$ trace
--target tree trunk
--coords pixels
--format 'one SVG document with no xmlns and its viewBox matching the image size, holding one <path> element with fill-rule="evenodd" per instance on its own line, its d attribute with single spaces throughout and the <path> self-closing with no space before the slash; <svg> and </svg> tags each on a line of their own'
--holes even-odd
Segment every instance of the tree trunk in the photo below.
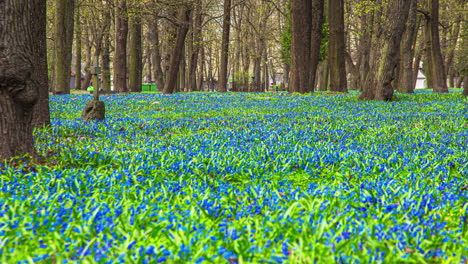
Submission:
<svg viewBox="0 0 468 264">
<path fill-rule="evenodd" d="M 405 25 L 408 17 L 411 1 L 403 0 L 394 0 L 389 3 L 386 9 L 387 13 L 379 31 L 380 33 L 377 37 L 376 41 L 372 47 L 373 51 L 373 59 L 371 69 L 366 78 L 365 85 L 362 93 L 360 99 L 368 100 L 391 101 L 393 96 L 393 88 L 391 84 L 395 76 L 395 72 L 398 62 L 398 56 L 400 45 L 400 41 L 403 35 L 405 29 Z"/>
<path fill-rule="evenodd" d="M 46 0 L 4 0 L 0 6 L 0 132 L 0 161 L 25 154 L 34 154 L 34 146 L 32 128 L 33 109 L 39 97 L 39 90 L 44 81 L 44 76 L 47 76 L 44 59 L 45 42 Z M 37 58 L 42 61 L 34 62 Z"/>
<path fill-rule="evenodd" d="M 190 64 L 188 78 L 188 92 L 197 91 L 197 71 L 198 61 L 200 50 L 202 38 L 201 32 L 202 28 L 203 17 L 202 13 L 201 6 L 197 6 L 194 18 L 193 29 L 193 48 L 190 60 Z"/>
<path fill-rule="evenodd" d="M 463 79 L 464 86 L 462 87 L 464 88 L 463 93 L 464 96 L 468 96 L 468 75 L 465 75 Z"/>
<path fill-rule="evenodd" d="M 309 83 L 309 77 L 311 73 L 311 68 L 310 66 L 311 58 L 310 54 L 311 50 L 311 34 L 312 26 L 311 28 L 312 8 L 312 0 L 291 0 L 291 68 L 290 91 L 301 93 L 305 93 L 310 90 Z"/>
<path fill-rule="evenodd" d="M 324 0 L 313 0 L 312 5 L 311 31 L 311 40 L 310 63 L 310 72 L 309 79 L 308 92 L 313 92 L 316 85 L 316 74 L 318 67 L 320 52 L 322 36 L 322 29 L 324 17 Z"/>
<path fill-rule="evenodd" d="M 115 15 L 115 50 L 113 66 L 114 72 L 114 90 L 121 93 L 128 92 L 127 81 L 127 38 L 128 32 L 127 7 L 125 0 L 122 0 L 117 3 Z"/>
<path fill-rule="evenodd" d="M 400 50 L 401 57 L 400 66 L 400 70 L 399 81 L 397 89 L 401 92 L 406 93 L 414 93 L 413 76 L 413 66 L 417 68 L 420 65 L 414 65 L 414 54 L 416 43 L 417 35 L 418 33 L 417 28 L 417 1 L 412 0 L 411 3 L 408 19 L 406 27 Z"/>
<path fill-rule="evenodd" d="M 442 56 L 440 44 L 439 27 L 439 0 L 428 0 L 430 8 L 430 16 L 426 16 L 427 22 L 427 28 L 430 33 L 428 33 L 430 40 L 429 44 L 430 46 L 430 57 L 427 58 L 430 64 L 430 68 L 431 72 L 430 76 L 432 79 L 433 91 L 437 93 L 449 93 L 446 81 L 446 75 L 444 67 L 444 61 Z"/>
<path fill-rule="evenodd" d="M 111 64 L 110 57 L 110 52 L 111 54 L 110 47 L 111 46 L 110 39 L 110 34 L 111 12 L 111 6 L 107 4 L 106 5 L 106 10 L 104 14 L 105 18 L 105 29 L 103 32 L 103 41 L 102 64 L 102 89 L 105 91 L 110 91 L 111 89 L 111 81 L 112 83 L 111 77 L 110 62 Z"/>
<path fill-rule="evenodd" d="M 110 36 L 107 34 L 104 38 L 104 43 L 102 59 L 102 89 L 105 91 L 110 91 L 111 89 L 111 77 L 110 62 L 111 64 L 110 57 Z"/>
<path fill-rule="evenodd" d="M 161 63 L 162 63 L 161 52 L 161 44 L 159 38 L 159 21 L 156 19 L 154 19 L 151 30 L 152 32 L 152 41 L 153 53 L 152 51 L 153 59 L 154 75 L 156 82 L 156 83 L 158 90 L 162 90 L 164 86 L 164 75 Z"/>
<path fill-rule="evenodd" d="M 81 14 L 81 8 L 78 7 L 76 8 L 75 29 L 76 34 L 75 39 L 76 63 L 75 66 L 75 89 L 79 90 L 80 88 L 81 90 L 81 80 L 82 76 L 81 72 L 82 54 L 82 28 L 80 20 Z"/>
<path fill-rule="evenodd" d="M 345 44 L 344 19 L 344 0 L 329 0 L 328 15 L 330 31 L 329 48 L 330 83 L 330 90 L 338 92 L 347 92 L 347 85 L 345 61 L 345 56 L 346 48 Z"/>
<path fill-rule="evenodd" d="M 176 87 L 180 64 L 182 58 L 185 41 L 186 36 L 188 31 L 191 10 L 187 5 L 182 5 L 179 12 L 178 19 L 179 24 L 178 26 L 176 42 L 171 55 L 170 67 L 167 78 L 164 88 L 164 93 L 169 94 L 174 93 Z"/>
<path fill-rule="evenodd" d="M 74 10 L 75 0 L 56 0 L 55 21 L 55 61 L 54 92 L 57 94 L 70 94 L 70 82 L 73 39 L 74 15 Z"/>
<path fill-rule="evenodd" d="M 201 45 L 200 48 L 200 57 L 199 61 L 200 61 L 199 67 L 199 71 L 198 73 L 196 90 L 199 91 L 203 91 L 204 76 L 204 72 L 205 62 L 204 64 L 205 58 L 205 50 L 203 45 Z"/>
<path fill-rule="evenodd" d="M 221 55 L 221 61 L 219 75 L 219 92 L 227 92 L 227 77 L 228 79 L 227 73 L 229 53 L 229 40 L 230 36 L 231 14 L 231 0 L 224 0 L 224 9 L 223 30 L 222 34 Z"/>
<path fill-rule="evenodd" d="M 32 62 L 35 69 L 33 79 L 36 80 L 38 87 L 38 100 L 34 108 L 32 124 L 34 128 L 39 128 L 50 125 L 49 96 L 48 70 L 47 59 L 46 34 L 46 1 L 39 1 L 35 0 L 33 4 L 38 4 L 34 10 L 32 19 L 36 19 L 35 23 L 32 24 L 33 28 L 32 32 L 34 41 L 34 54 L 35 56 Z"/>
<path fill-rule="evenodd" d="M 131 92 L 141 92 L 142 88 L 143 69 L 142 58 L 143 53 L 142 40 L 142 27 L 141 20 L 137 15 L 131 18 L 129 33 L 129 83 L 128 87 Z"/>
</svg>

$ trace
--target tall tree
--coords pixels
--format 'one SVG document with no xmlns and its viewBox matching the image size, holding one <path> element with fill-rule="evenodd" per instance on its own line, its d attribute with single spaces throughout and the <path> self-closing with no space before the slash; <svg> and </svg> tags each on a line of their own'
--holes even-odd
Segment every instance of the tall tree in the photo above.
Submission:
<svg viewBox="0 0 468 264">
<path fill-rule="evenodd" d="M 71 69 L 74 23 L 74 12 L 75 0 L 55 0 L 56 7 L 55 14 L 55 57 L 54 80 L 54 90 L 56 94 L 70 94 L 70 83 Z"/>
<path fill-rule="evenodd" d="M 181 4 L 179 8 L 178 20 L 177 35 L 176 39 L 175 44 L 172 51 L 169 69 L 163 92 L 167 94 L 175 93 L 177 86 L 177 80 L 178 78 L 180 65 L 184 52 L 185 39 L 189 28 L 189 24 L 190 16 L 192 9 L 189 4 Z"/>
<path fill-rule="evenodd" d="M 414 89 L 413 74 L 414 76 L 413 67 L 417 68 L 420 66 L 415 64 L 414 60 L 414 56 L 417 37 L 418 33 L 417 12 L 417 1 L 412 0 L 411 3 L 408 19 L 400 50 L 401 57 L 400 66 L 400 72 L 398 80 L 398 85 L 397 89 L 402 92 L 407 93 L 413 93 Z"/>
<path fill-rule="evenodd" d="M 347 83 L 345 63 L 345 56 L 346 52 L 344 24 L 344 0 L 329 0 L 328 11 L 328 16 L 330 32 L 329 45 L 329 51 L 330 83 L 329 83 L 331 91 L 342 92 L 347 92 Z"/>
<path fill-rule="evenodd" d="M 127 44 L 128 26 L 127 9 L 127 5 L 126 0 L 119 0 L 116 5 L 115 20 L 115 51 L 113 64 L 114 74 L 114 89 L 118 92 L 128 92 L 127 81 Z"/>
<path fill-rule="evenodd" d="M 432 84 L 433 91 L 439 93 L 449 93 L 446 81 L 446 74 L 444 66 L 444 60 L 442 56 L 440 41 L 439 26 L 439 0 L 427 0 L 427 6 L 429 10 L 428 12 L 422 11 L 426 19 L 426 28 L 427 54 L 426 62 L 428 67 L 427 68 L 430 73 L 425 76 L 431 79 L 427 81 Z"/>
<path fill-rule="evenodd" d="M 394 0 L 387 3 L 382 3 L 382 12 L 386 15 L 381 17 L 382 20 L 377 27 L 376 36 L 375 40 L 372 44 L 371 51 L 372 57 L 370 70 L 366 77 L 363 90 L 360 99 L 368 100 L 391 101 L 393 97 L 394 90 L 392 86 L 392 82 L 395 77 L 395 72 L 398 62 L 400 44 L 405 28 L 406 21 L 408 17 L 411 1 L 405 0 Z"/>
<path fill-rule="evenodd" d="M 231 24 L 231 0 L 224 0 L 224 13 L 222 38 L 221 55 L 221 62 L 219 74 L 219 92 L 227 92 L 227 83 L 228 79 L 227 74 L 229 51 L 230 30 Z"/>
<path fill-rule="evenodd" d="M 75 66 L 75 89 L 81 89 L 81 80 L 82 74 L 81 75 L 82 66 L 81 68 L 82 58 L 82 28 L 80 19 L 81 17 L 81 9 L 82 7 L 77 6 L 75 10 L 75 51 L 76 55 Z"/>
<path fill-rule="evenodd" d="M 33 79 L 36 80 L 38 88 L 38 100 L 34 108 L 32 124 L 34 128 L 39 128 L 50 125 L 49 96 L 49 88 L 48 71 L 47 56 L 46 33 L 46 1 L 37 1 L 37 5 L 32 14 L 35 23 L 32 24 L 33 28 L 32 33 L 33 33 L 34 57 L 32 61 L 34 68 L 34 74 Z"/>
<path fill-rule="evenodd" d="M 32 123 L 33 109 L 38 99 L 38 90 L 41 83 L 38 77 L 48 73 L 39 71 L 45 71 L 44 67 L 34 67 L 39 64 L 33 62 L 34 59 L 45 59 L 43 55 L 38 56 L 34 53 L 43 49 L 42 45 L 45 41 L 44 36 L 45 28 L 46 0 L 4 0 L 0 6 L 0 132 L 0 160 L 7 159 L 21 155 L 34 153 L 34 147 L 32 131 Z M 36 32 L 38 29 L 41 33 Z"/>
<path fill-rule="evenodd" d="M 313 57 L 318 56 L 321 38 L 321 33 L 323 18 L 323 0 L 291 0 L 291 68 L 290 91 L 294 92 L 305 93 L 313 91 L 313 87 L 311 78 L 315 78 L 318 60 Z"/>
<path fill-rule="evenodd" d="M 129 41 L 129 90 L 133 92 L 141 92 L 142 87 L 143 69 L 142 59 L 143 54 L 142 37 L 142 24 L 140 19 L 139 14 L 135 14 L 130 20 Z"/>
</svg>

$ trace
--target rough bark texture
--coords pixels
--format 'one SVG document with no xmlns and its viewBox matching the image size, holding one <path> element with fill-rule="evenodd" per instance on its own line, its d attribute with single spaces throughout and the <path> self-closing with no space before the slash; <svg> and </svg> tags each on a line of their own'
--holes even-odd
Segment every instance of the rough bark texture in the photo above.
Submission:
<svg viewBox="0 0 468 264">
<path fill-rule="evenodd" d="M 118 92 L 128 92 L 127 81 L 127 46 L 128 24 L 126 8 L 126 1 L 119 1 L 116 8 L 115 37 L 115 50 L 113 66 L 114 72 L 114 90 Z"/>
<path fill-rule="evenodd" d="M 190 64 L 188 78 L 188 90 L 189 92 L 197 90 L 197 68 L 199 60 L 198 61 L 201 46 L 200 43 L 202 40 L 202 31 L 201 33 L 203 18 L 201 6 L 202 5 L 198 5 L 195 13 L 193 27 L 193 47 L 190 60 Z"/>
<path fill-rule="evenodd" d="M 310 69 L 311 33 L 311 25 L 310 20 L 312 16 L 312 0 L 291 0 L 291 68 L 290 91 L 295 92 L 304 93 L 308 90 Z"/>
<path fill-rule="evenodd" d="M 75 89 L 80 89 L 81 87 L 81 77 L 82 77 L 81 73 L 82 67 L 81 68 L 82 58 L 82 28 L 80 20 L 81 15 L 80 12 L 81 8 L 77 7 L 75 10 L 75 35 L 76 33 L 75 40 L 75 50 L 76 54 L 75 73 Z"/>
<path fill-rule="evenodd" d="M 394 93 L 392 83 L 395 77 L 395 72 L 398 62 L 398 55 L 400 46 L 400 42 L 404 32 L 407 19 L 409 13 L 410 1 L 406 0 L 396 0 L 389 2 L 385 9 L 387 14 L 379 30 L 380 34 L 376 36 L 376 40 L 372 47 L 372 52 L 371 70 L 367 75 L 363 91 L 359 99 L 368 100 L 391 101 Z"/>
<path fill-rule="evenodd" d="M 414 55 L 416 40 L 417 32 L 417 0 L 411 0 L 411 4 L 408 18 L 405 31 L 400 50 L 401 58 L 400 64 L 400 68 L 399 81 L 397 89 L 401 92 L 406 93 L 414 93 L 413 77 L 413 73 Z M 419 65 L 414 65 L 415 68 L 419 67 Z"/>
<path fill-rule="evenodd" d="M 49 87 L 47 57 L 46 34 L 46 2 L 36 0 L 37 4 L 32 14 L 35 21 L 32 26 L 33 26 L 34 50 L 34 57 L 32 62 L 34 66 L 34 74 L 33 79 L 36 80 L 38 87 L 38 101 L 34 107 L 32 124 L 34 128 L 39 128 L 50 125 L 49 96 Z"/>
<path fill-rule="evenodd" d="M 159 38 L 159 21 L 155 18 L 152 25 L 152 40 L 153 46 L 152 44 L 153 50 L 152 51 L 153 59 L 152 57 L 154 68 L 154 76 L 156 80 L 156 83 L 158 90 L 162 90 L 164 87 L 164 75 L 161 63 L 162 63 L 161 52 L 161 46 Z"/>
<path fill-rule="evenodd" d="M 106 29 L 103 33 L 103 46 L 102 59 L 101 57 L 102 63 L 102 89 L 105 91 L 110 91 L 111 89 L 111 77 L 110 62 L 111 64 L 110 57 L 110 45 L 111 47 L 110 38 L 110 33 L 111 11 L 111 7 L 108 3 L 105 13 L 104 13 L 106 24 L 110 25 L 105 27 Z"/>
<path fill-rule="evenodd" d="M 428 25 L 428 30 L 430 30 L 430 58 L 428 58 L 431 65 L 430 67 L 433 89 L 434 92 L 441 93 L 449 93 L 446 81 L 446 75 L 444 67 L 444 61 L 442 56 L 440 44 L 439 27 L 439 0 L 427 0 L 431 2 L 430 3 L 430 16 L 426 17 Z"/>
<path fill-rule="evenodd" d="M 324 0 L 314 0 L 312 3 L 311 33 L 311 40 L 310 63 L 310 71 L 308 91 L 314 91 L 316 84 L 316 74 L 318 67 L 320 54 L 320 50 L 322 37 L 322 28 L 324 17 Z"/>
<path fill-rule="evenodd" d="M 46 39 L 37 39 L 38 34 L 35 30 L 45 31 L 45 0 L 1 0 L 0 5 L 0 160 L 26 154 L 34 154 L 34 147 L 32 131 L 32 122 L 33 109 L 39 97 L 38 92 L 40 82 L 36 78 L 44 73 L 37 73 L 43 69 L 34 67 L 33 59 L 38 58 L 35 54 L 37 47 L 41 46 L 38 41 L 44 43 Z"/>
<path fill-rule="evenodd" d="M 129 83 L 128 87 L 131 92 L 141 92 L 142 88 L 143 67 L 142 60 L 143 55 L 142 38 L 142 28 L 141 19 L 138 18 L 138 15 L 137 15 L 131 19 L 129 34 Z"/>
<path fill-rule="evenodd" d="M 105 118 L 105 104 L 103 101 L 93 100 L 88 103 L 82 113 L 82 119 L 85 121 L 104 120 Z"/>
<path fill-rule="evenodd" d="M 222 35 L 221 58 L 221 62 L 219 74 L 219 92 L 227 92 L 227 78 L 228 80 L 227 71 L 228 66 L 229 48 L 230 29 L 231 23 L 231 0 L 224 0 L 224 8 L 223 31 Z"/>
<path fill-rule="evenodd" d="M 179 12 L 178 19 L 179 23 L 177 33 L 176 42 L 171 55 L 171 59 L 169 67 L 169 71 L 167 77 L 164 89 L 164 94 L 169 94 L 174 93 L 176 89 L 179 72 L 180 64 L 182 57 L 184 48 L 185 40 L 188 30 L 189 26 L 190 14 L 191 10 L 187 5 L 182 5 Z"/>
<path fill-rule="evenodd" d="M 344 0 L 329 0 L 328 15 L 330 31 L 329 48 L 330 85 L 330 90 L 338 92 L 347 92 L 346 66 L 345 65 L 345 54 L 346 50 L 344 28 Z"/>
<path fill-rule="evenodd" d="M 55 53 L 54 92 L 57 94 L 70 94 L 70 80 L 72 52 L 74 25 L 74 10 L 75 0 L 56 0 L 55 27 Z"/>
</svg>

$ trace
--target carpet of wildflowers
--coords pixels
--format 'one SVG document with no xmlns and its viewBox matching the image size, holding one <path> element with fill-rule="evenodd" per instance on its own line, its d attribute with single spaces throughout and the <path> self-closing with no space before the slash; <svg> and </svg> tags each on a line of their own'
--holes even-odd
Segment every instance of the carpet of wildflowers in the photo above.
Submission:
<svg viewBox="0 0 468 264">
<path fill-rule="evenodd" d="M 0 165 L 0 263 L 329 263 L 468 263 L 468 102 L 456 91 L 448 95 L 425 93 L 397 96 L 397 102 L 358 102 L 355 95 L 338 95 L 316 94 L 309 96 L 278 94 L 231 94 L 201 93 L 169 95 L 151 94 L 114 95 L 103 97 L 107 108 L 107 121 L 82 123 L 80 114 L 90 95 L 73 95 L 50 98 L 53 127 L 36 131 L 36 146 L 44 162 Z"/>
</svg>

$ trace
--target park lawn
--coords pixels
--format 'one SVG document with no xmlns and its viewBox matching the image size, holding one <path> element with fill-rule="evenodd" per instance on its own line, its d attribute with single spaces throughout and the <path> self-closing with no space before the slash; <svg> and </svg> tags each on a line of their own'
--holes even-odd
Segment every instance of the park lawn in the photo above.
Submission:
<svg viewBox="0 0 468 264">
<path fill-rule="evenodd" d="M 318 93 L 306 96 L 271 93 L 263 94 L 230 94 L 204 93 L 165 95 L 153 93 L 103 96 L 107 109 L 107 121 L 84 123 L 80 120 L 81 111 L 92 95 L 70 95 L 50 98 L 53 127 L 36 131 L 37 150 L 43 158 L 33 164 L 24 158 L 0 167 L 0 263 L 174 263 L 466 263 L 468 254 L 468 103 L 456 89 L 452 94 L 443 95 L 424 92 L 413 95 L 397 95 L 396 102 L 359 102 L 356 94 L 347 95 Z"/>
</svg>

